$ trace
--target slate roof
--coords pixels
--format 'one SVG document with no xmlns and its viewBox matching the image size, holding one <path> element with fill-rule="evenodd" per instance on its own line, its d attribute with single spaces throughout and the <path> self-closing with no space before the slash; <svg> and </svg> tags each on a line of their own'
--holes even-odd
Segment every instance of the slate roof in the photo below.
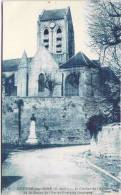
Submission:
<svg viewBox="0 0 121 195">
<path fill-rule="evenodd" d="M 97 66 L 99 66 L 100 68 L 101 65 L 99 61 L 100 60 L 91 60 L 91 62 Z"/>
<path fill-rule="evenodd" d="M 98 61 L 96 60 L 88 60 L 90 59 L 86 57 L 86 55 L 80 52 L 78 53 L 74 56 L 73 56 L 66 62 L 60 66 L 60 69 L 64 69 L 78 67 L 86 66 L 93 67 L 98 67 L 100 70 L 101 78 L 103 82 L 108 81 L 114 80 L 112 81 L 119 83 L 119 79 L 118 78 L 113 71 L 113 70 L 110 69 L 110 67 L 101 67 Z M 14 59 L 4 60 L 2 64 L 2 71 L 5 72 L 9 72 L 16 71 L 18 70 L 18 66 L 21 60 L 21 58 L 17 58 L 19 59 Z M 31 58 L 27 58 L 29 63 L 32 60 L 32 56 Z"/>
<path fill-rule="evenodd" d="M 100 71 L 101 75 L 101 79 L 103 82 L 107 81 L 111 81 L 112 80 L 117 83 L 119 83 L 120 82 L 118 78 L 115 74 L 113 70 L 112 71 L 110 67 L 101 67 Z"/>
<path fill-rule="evenodd" d="M 17 71 L 18 70 L 18 66 L 21 60 L 21 58 L 17 58 L 19 59 L 14 59 L 4 60 L 2 64 L 2 71 L 4 72 Z M 28 58 L 28 62 L 30 62 L 32 58 Z"/>
<path fill-rule="evenodd" d="M 39 16 L 39 18 L 41 21 L 54 20 L 63 19 L 66 14 L 67 10 L 68 9 L 57 9 L 53 10 L 44 10 L 42 14 L 42 15 Z"/>
<path fill-rule="evenodd" d="M 95 63 L 88 58 L 84 53 L 80 52 L 77 53 L 77 54 L 73 56 L 66 62 L 60 66 L 61 69 L 65 69 L 69 68 L 80 67 L 86 66 L 91 67 L 99 67 L 99 64 L 97 63 Z"/>
</svg>

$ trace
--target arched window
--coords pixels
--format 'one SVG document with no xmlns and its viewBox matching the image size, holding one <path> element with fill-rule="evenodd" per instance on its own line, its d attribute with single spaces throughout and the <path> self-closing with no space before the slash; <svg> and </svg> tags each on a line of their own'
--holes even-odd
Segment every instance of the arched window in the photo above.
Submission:
<svg viewBox="0 0 121 195">
<path fill-rule="evenodd" d="M 47 48 L 48 50 L 49 46 L 49 31 L 50 30 L 46 29 L 44 31 L 43 43 L 46 49 Z"/>
<path fill-rule="evenodd" d="M 39 76 L 38 83 L 38 92 L 43 92 L 45 88 L 45 78 L 44 74 L 41 73 Z"/>
<path fill-rule="evenodd" d="M 56 53 L 62 53 L 62 31 L 60 27 L 57 29 L 56 42 Z"/>
<path fill-rule="evenodd" d="M 14 83 L 15 77 L 14 79 L 14 74 L 10 76 L 5 79 L 5 93 L 7 96 L 11 96 L 13 94 L 14 90 Z"/>
<path fill-rule="evenodd" d="M 72 73 L 66 77 L 65 82 L 65 96 L 78 96 L 79 94 L 79 74 L 77 73 Z"/>
<path fill-rule="evenodd" d="M 44 31 L 44 35 L 48 35 L 49 33 L 48 29 L 45 29 Z"/>
<path fill-rule="evenodd" d="M 61 28 L 58 28 L 57 30 L 57 34 L 59 33 L 63 33 L 62 32 Z"/>
</svg>

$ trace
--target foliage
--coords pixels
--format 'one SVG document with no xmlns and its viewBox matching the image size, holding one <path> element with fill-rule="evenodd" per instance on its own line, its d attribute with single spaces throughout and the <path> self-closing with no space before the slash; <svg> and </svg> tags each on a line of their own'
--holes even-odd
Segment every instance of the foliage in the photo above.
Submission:
<svg viewBox="0 0 121 195">
<path fill-rule="evenodd" d="M 45 74 L 46 79 L 45 83 L 45 87 L 49 90 L 50 94 L 51 97 L 53 94 L 54 88 L 56 84 L 55 78 L 54 77 L 53 79 L 51 74 Z"/>
<path fill-rule="evenodd" d="M 106 123 L 106 119 L 104 115 L 102 114 L 98 114 L 100 115 L 95 115 L 89 118 L 89 120 L 86 125 L 88 130 L 89 130 L 91 138 L 94 137 L 94 138 L 97 142 L 97 138 L 98 132 L 102 130 L 103 123 L 104 125 Z"/>
<path fill-rule="evenodd" d="M 23 106 L 24 104 L 24 103 L 22 99 L 18 99 L 20 100 L 16 101 L 16 103 L 18 107 L 19 108 Z"/>
<path fill-rule="evenodd" d="M 102 0 L 90 0 L 91 9 L 91 13 L 92 13 L 89 18 L 89 26 L 88 28 L 89 34 L 91 38 L 91 45 L 97 52 L 99 56 L 101 64 L 103 64 L 110 65 L 117 75 L 119 75 L 119 69 L 121 65 L 121 2 L 118 0 L 119 1 L 107 0 L 108 1 Z"/>
<path fill-rule="evenodd" d="M 80 73 L 78 72 L 74 72 L 70 74 L 68 80 L 69 82 L 73 87 L 77 87 L 79 84 L 79 79 Z"/>
<path fill-rule="evenodd" d="M 115 104 L 115 106 L 118 102 L 119 104 L 120 98 L 120 88 L 119 84 L 114 84 L 116 83 L 109 81 L 111 82 L 106 81 L 104 85 L 104 91 L 105 95 L 109 101 Z"/>
</svg>

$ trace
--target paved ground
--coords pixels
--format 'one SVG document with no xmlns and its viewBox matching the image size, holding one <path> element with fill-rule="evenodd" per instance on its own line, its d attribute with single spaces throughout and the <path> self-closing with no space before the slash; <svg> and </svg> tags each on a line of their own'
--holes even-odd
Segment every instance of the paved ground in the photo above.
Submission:
<svg viewBox="0 0 121 195">
<path fill-rule="evenodd" d="M 103 175 L 90 167 L 84 158 L 83 153 L 89 149 L 89 146 L 72 146 L 70 147 L 66 147 L 46 149 L 38 149 L 14 152 L 4 161 L 3 166 L 3 181 L 5 180 L 8 186 L 5 187 L 2 194 L 7 195 L 32 194 L 64 194 L 62 195 L 71 194 L 86 194 L 103 195 L 105 190 L 107 191 L 111 191 L 119 188 L 119 184 L 108 177 Z"/>
</svg>

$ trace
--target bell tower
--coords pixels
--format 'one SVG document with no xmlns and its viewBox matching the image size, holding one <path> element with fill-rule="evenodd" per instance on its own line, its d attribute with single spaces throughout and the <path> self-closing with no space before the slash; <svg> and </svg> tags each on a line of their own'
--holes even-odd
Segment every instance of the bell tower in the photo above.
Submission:
<svg viewBox="0 0 121 195">
<path fill-rule="evenodd" d="M 40 16 L 39 14 L 38 23 L 37 42 L 38 49 L 42 44 L 51 54 L 52 54 L 56 61 L 59 65 L 64 63 L 65 62 L 71 57 L 73 56 L 75 52 L 74 35 L 73 25 L 72 20 L 70 8 L 68 7 L 67 9 L 47 10 L 43 10 L 42 14 Z"/>
</svg>

